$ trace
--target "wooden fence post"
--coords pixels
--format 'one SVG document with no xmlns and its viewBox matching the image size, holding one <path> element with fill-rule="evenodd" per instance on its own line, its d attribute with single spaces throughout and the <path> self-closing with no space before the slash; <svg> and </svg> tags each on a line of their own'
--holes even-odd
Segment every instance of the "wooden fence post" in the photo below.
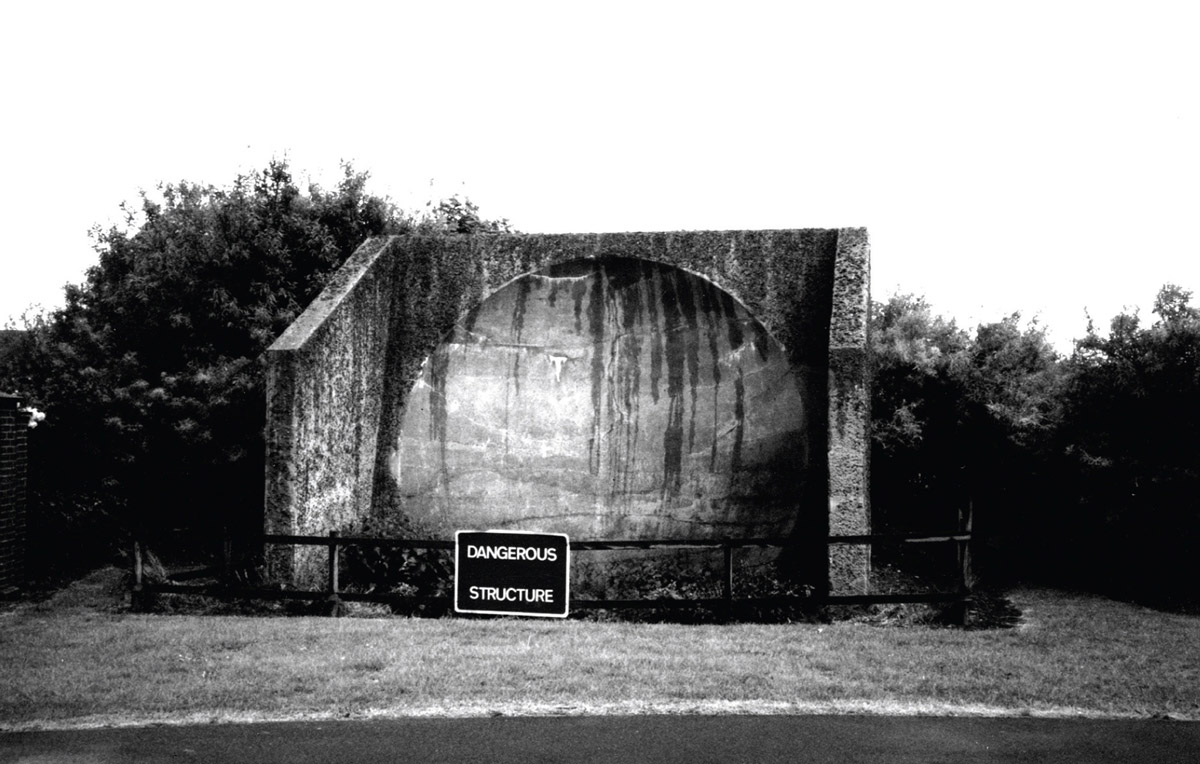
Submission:
<svg viewBox="0 0 1200 764">
<path fill-rule="evenodd" d="M 142 547 L 139 539 L 134 538 L 133 547 L 133 568 L 134 582 L 131 600 L 131 606 L 134 611 L 138 611 L 142 610 L 144 606 L 143 598 L 143 583 L 144 577 Z"/>
<path fill-rule="evenodd" d="M 330 615 L 334 617 L 341 617 L 341 604 L 339 596 L 339 545 L 337 541 L 339 534 L 338 530 L 329 531 L 329 537 L 328 586 L 330 593 L 328 600 L 330 604 Z"/>
<path fill-rule="evenodd" d="M 222 526 L 222 555 L 221 582 L 226 585 L 232 585 L 233 581 L 232 540 L 227 526 Z"/>
<path fill-rule="evenodd" d="M 953 621 L 960 626 L 966 626 L 969 607 L 969 599 L 972 588 L 971 575 L 970 540 L 973 524 L 973 500 L 968 498 L 965 509 L 960 508 L 958 512 L 959 535 L 967 537 L 956 542 L 958 562 L 959 593 L 961 598 L 955 605 L 953 613 Z"/>
<path fill-rule="evenodd" d="M 724 561 L 723 596 L 725 603 L 725 615 L 727 620 L 732 619 L 733 607 L 733 546 L 728 538 L 723 545 Z"/>
<path fill-rule="evenodd" d="M 971 589 L 971 558 L 970 549 L 971 539 L 958 541 L 958 560 L 960 588 L 963 592 L 969 593 Z M 959 533 L 970 537 L 973 529 L 973 500 L 969 499 L 965 510 L 959 509 Z"/>
</svg>

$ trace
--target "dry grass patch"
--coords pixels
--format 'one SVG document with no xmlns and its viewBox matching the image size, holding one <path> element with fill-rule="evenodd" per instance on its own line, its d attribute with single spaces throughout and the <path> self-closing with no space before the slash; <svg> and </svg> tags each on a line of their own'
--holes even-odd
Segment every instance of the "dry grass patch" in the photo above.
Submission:
<svg viewBox="0 0 1200 764">
<path fill-rule="evenodd" d="M 134 615 L 112 604 L 113 574 L 95 574 L 53 600 L 0 615 L 0 718 L 7 727 L 92 721 L 269 718 L 457 713 L 707 711 L 741 712 L 860 711 L 1056 713 L 1200 718 L 1200 672 L 1195 645 L 1200 644 L 1200 617 L 1161 613 L 1099 598 L 1044 591 L 1017 591 L 1012 598 L 1027 615 L 1019 628 L 971 631 L 927 627 L 893 628 L 858 623 L 702 626 L 574 621 Z"/>
</svg>

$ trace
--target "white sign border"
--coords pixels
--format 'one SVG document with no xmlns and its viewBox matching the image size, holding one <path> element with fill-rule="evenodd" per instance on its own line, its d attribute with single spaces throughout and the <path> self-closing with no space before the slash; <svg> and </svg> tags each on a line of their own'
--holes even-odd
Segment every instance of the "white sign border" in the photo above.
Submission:
<svg viewBox="0 0 1200 764">
<path fill-rule="evenodd" d="M 570 540 L 568 534 L 521 530 L 490 529 L 488 530 L 455 530 L 455 541 L 453 591 L 453 607 L 455 613 L 500 616 L 515 616 L 564 619 L 568 617 L 570 608 L 571 554 Z M 470 534 L 515 534 L 560 537 L 564 540 L 566 552 L 566 578 L 564 592 L 563 613 L 542 613 L 507 611 L 460 609 L 459 602 L 458 574 L 461 548 L 460 535 L 465 533 Z"/>
</svg>

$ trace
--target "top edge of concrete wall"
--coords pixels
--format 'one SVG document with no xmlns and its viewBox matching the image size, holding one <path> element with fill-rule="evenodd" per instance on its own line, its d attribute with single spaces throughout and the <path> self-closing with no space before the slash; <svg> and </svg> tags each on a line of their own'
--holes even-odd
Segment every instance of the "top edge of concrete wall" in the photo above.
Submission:
<svg viewBox="0 0 1200 764">
<path fill-rule="evenodd" d="M 397 240 L 426 241 L 433 239 L 494 245 L 522 241 L 549 243 L 557 240 L 577 242 L 590 239 L 599 244 L 606 240 L 618 240 L 633 237 L 668 237 L 685 239 L 793 236 L 836 233 L 839 239 L 839 252 L 855 251 L 865 256 L 869 234 L 864 226 L 833 228 L 693 230 L 568 233 L 443 234 L 424 234 L 418 233 L 373 237 L 364 242 L 339 268 L 319 295 L 268 349 L 268 353 L 290 352 L 300 350 L 343 300 L 370 271 L 375 261 L 386 254 L 390 243 Z M 856 326 L 848 330 L 844 324 L 833 332 L 843 345 L 849 337 L 861 337 L 865 329 Z M 598 248 L 596 254 L 583 257 L 604 257 L 608 254 Z"/>
<path fill-rule="evenodd" d="M 268 349 L 266 353 L 274 353 L 298 350 L 335 309 L 344 297 L 351 292 L 369 270 L 371 266 L 386 250 L 386 245 L 395 237 L 381 236 L 367 239 L 334 273 L 329 282 L 312 303 L 306 307 L 299 317 L 293 321 Z"/>
</svg>

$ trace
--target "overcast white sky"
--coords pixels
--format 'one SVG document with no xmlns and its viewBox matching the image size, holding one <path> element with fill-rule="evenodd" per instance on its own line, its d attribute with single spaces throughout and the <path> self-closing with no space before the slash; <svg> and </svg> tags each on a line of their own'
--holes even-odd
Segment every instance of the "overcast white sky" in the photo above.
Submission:
<svg viewBox="0 0 1200 764">
<path fill-rule="evenodd" d="M 1170 281 L 1200 293 L 1200 251 L 1194 230 L 1200 203 L 1200 16 L 1185 3 L 1026 2 L 664 3 L 432 3 L 260 3 L 24 3 L 7 6 L 0 39 L 2 265 L 0 269 L 0 324 L 33 303 L 57 307 L 64 282 L 78 282 L 95 258 L 87 231 L 118 220 L 118 205 L 162 181 L 228 182 L 285 154 L 300 177 L 332 184 L 342 159 L 372 174 L 371 190 L 411 209 L 455 192 L 470 196 L 488 217 L 507 217 L 522 232 L 546 232 L 866 226 L 872 235 L 873 293 L 915 292 L 967 326 L 1018 310 L 1039 317 L 1062 347 L 1084 330 L 1086 308 L 1102 327 L 1124 305 L 1148 309 L 1159 286 Z"/>
</svg>

